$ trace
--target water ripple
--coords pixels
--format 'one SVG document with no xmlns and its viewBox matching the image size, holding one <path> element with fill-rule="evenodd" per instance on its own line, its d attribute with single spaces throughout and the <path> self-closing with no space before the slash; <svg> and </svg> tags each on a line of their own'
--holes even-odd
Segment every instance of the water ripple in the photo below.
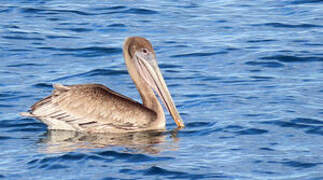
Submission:
<svg viewBox="0 0 323 180">
<path fill-rule="evenodd" d="M 82 12 L 84 11 L 70 10 L 60 10 L 48 9 L 32 8 L 28 7 L 30 8 L 21 8 L 21 12 L 23 13 L 38 14 L 45 14 L 50 15 L 66 13 L 70 13 L 80 15 L 96 15 L 92 13 Z"/>
<path fill-rule="evenodd" d="M 126 6 L 119 6 L 105 7 L 101 7 L 97 6 L 89 9 L 97 11 L 115 10 L 124 9 L 128 7 Z"/>
<path fill-rule="evenodd" d="M 228 132 L 233 133 L 239 135 L 258 135 L 268 133 L 268 130 L 261 129 L 257 128 L 249 128 L 247 129 L 244 127 L 236 125 L 228 125 L 230 126 L 226 126 L 223 130 L 224 132 Z"/>
<path fill-rule="evenodd" d="M 29 63 L 21 63 L 17 64 L 13 64 L 6 66 L 9 67 L 34 67 L 32 66 L 39 67 L 44 66 L 44 64 Z"/>
<path fill-rule="evenodd" d="M 169 68 L 170 69 L 174 69 L 181 68 L 184 66 L 172 64 L 167 64 L 161 63 L 157 66 L 159 66 L 159 68 L 164 69 L 168 69 Z"/>
<path fill-rule="evenodd" d="M 156 161 L 160 161 L 171 160 L 175 158 L 169 157 L 155 157 L 142 154 L 141 154 L 123 153 L 114 151 L 102 151 L 104 152 L 100 152 L 94 153 L 105 159 L 107 159 L 111 160 L 111 158 L 123 159 L 124 160 L 130 162 L 139 162 Z"/>
<path fill-rule="evenodd" d="M 295 25 L 283 23 L 267 23 L 263 24 L 256 24 L 252 26 L 268 26 L 278 28 L 308 28 L 323 27 L 323 26 L 312 24 L 297 24 Z"/>
<path fill-rule="evenodd" d="M 177 57 L 175 58 L 180 57 L 198 57 L 209 56 L 221 54 L 226 54 L 229 52 L 222 51 L 221 52 L 217 52 L 205 53 L 199 52 L 201 53 L 195 53 L 181 54 L 169 56 L 172 57 Z"/>
<path fill-rule="evenodd" d="M 310 163 L 306 162 L 294 161 L 285 161 L 281 162 L 273 161 L 268 162 L 270 163 L 281 164 L 285 166 L 294 167 L 300 169 L 309 168 L 317 166 L 323 164 L 321 163 Z"/>
<path fill-rule="evenodd" d="M 88 156 L 84 154 L 80 153 L 68 153 L 63 155 L 51 157 L 37 158 L 32 160 L 26 163 L 28 164 L 30 169 L 37 168 L 39 168 L 44 169 L 42 168 L 51 169 L 56 168 L 58 167 L 64 168 L 68 167 L 60 164 L 59 163 L 66 161 L 80 161 L 86 159 Z"/>
<path fill-rule="evenodd" d="M 63 55 L 61 56 L 68 55 L 72 55 L 78 57 L 93 57 L 102 56 L 120 53 L 122 52 L 122 49 L 120 48 L 114 48 L 100 47 L 90 46 L 92 47 L 76 48 L 63 48 L 45 47 L 40 47 L 37 49 L 46 50 L 57 52 L 64 52 L 66 53 L 55 54 L 58 55 Z M 73 53 L 70 53 L 71 52 Z"/>
<path fill-rule="evenodd" d="M 187 122 L 186 127 L 190 128 L 203 127 L 210 127 L 214 125 L 216 123 L 204 122 L 190 122 L 192 123 L 188 123 Z"/>
<path fill-rule="evenodd" d="M 255 128 L 249 128 L 249 129 L 238 131 L 237 134 L 242 135 L 257 135 L 261 134 L 268 133 L 268 130 L 261 129 Z"/>
<path fill-rule="evenodd" d="M 7 129 L 7 132 L 39 132 L 44 130 L 45 125 L 43 123 L 37 122 L 29 122 L 31 121 L 24 122 L 20 122 L 7 120 L 3 120 L 2 119 L 0 128 L 3 129 L 1 128 Z"/>
<path fill-rule="evenodd" d="M 261 39 L 259 40 L 249 40 L 246 42 L 251 43 L 260 43 L 273 42 L 277 41 L 278 40 L 270 39 Z"/>
<path fill-rule="evenodd" d="M 167 170 L 156 166 L 153 166 L 149 168 L 144 171 L 144 174 L 149 175 L 168 175 L 177 177 L 182 176 L 184 176 L 189 177 L 187 176 L 188 174 L 184 172 L 174 171 Z"/>
<path fill-rule="evenodd" d="M 120 12 L 121 13 L 137 14 L 148 14 L 146 15 L 158 14 L 158 11 L 151 10 L 147 9 L 139 8 L 130 8 L 130 9 Z"/>
<path fill-rule="evenodd" d="M 272 61 L 265 62 L 253 61 L 249 61 L 245 63 L 246 65 L 257 66 L 265 67 L 274 68 L 279 68 L 284 67 L 284 64 L 278 62 Z"/>
<path fill-rule="evenodd" d="M 286 63 L 292 62 L 290 63 L 295 62 L 318 62 L 323 61 L 323 57 L 304 57 L 292 56 L 280 55 L 276 55 L 274 56 L 263 57 L 260 59 L 269 60 L 277 60 L 281 62 L 288 62 Z"/>
<path fill-rule="evenodd" d="M 125 24 L 115 23 L 116 24 L 111 24 L 107 26 L 109 27 L 126 27 L 126 25 Z"/>
<path fill-rule="evenodd" d="M 323 127 L 313 127 L 308 130 L 304 132 L 308 133 L 306 134 L 314 134 L 323 136 Z"/>
<path fill-rule="evenodd" d="M 2 38 L 12 40 L 30 40 L 41 41 L 45 40 L 44 38 L 36 37 L 30 37 L 17 35 L 13 36 L 9 36 L 5 35 L 6 36 L 2 36 Z"/>
<path fill-rule="evenodd" d="M 73 28 L 69 27 L 71 28 L 54 28 L 57 30 L 64 30 L 80 33 L 85 32 L 89 32 L 93 30 L 89 28 Z"/>
<path fill-rule="evenodd" d="M 47 35 L 46 37 L 49 39 L 77 39 L 78 37 L 67 36 L 61 35 Z"/>
<path fill-rule="evenodd" d="M 126 14 L 140 14 L 147 15 L 158 14 L 158 11 L 148 9 L 140 8 L 130 8 L 126 10 L 121 10 L 125 8 L 124 6 L 114 6 L 116 7 L 106 8 L 100 8 L 95 10 L 102 11 L 98 13 L 91 13 L 83 11 L 75 10 L 55 9 L 49 9 L 33 8 L 27 7 L 29 8 L 21 8 L 21 12 L 23 13 L 30 14 L 41 14 L 48 15 L 67 14 L 73 14 L 85 16 L 96 15 L 113 14 L 117 13 Z M 117 11 L 110 11 L 112 10 L 119 10 Z M 105 11 L 105 12 L 101 12 L 103 11 Z"/>
<path fill-rule="evenodd" d="M 277 120 L 274 120 L 270 121 L 266 121 L 262 123 L 267 124 L 271 124 L 276 125 L 282 127 L 288 127 L 300 129 L 301 128 L 306 128 L 311 127 L 311 125 L 301 124 L 292 122 Z"/>
<path fill-rule="evenodd" d="M 186 137 L 190 137 L 193 136 L 191 137 L 202 136 L 207 136 L 213 134 L 217 132 L 222 131 L 222 128 L 217 128 L 217 129 L 209 127 L 204 127 L 206 128 L 193 129 L 189 129 L 183 130 L 180 132 L 179 133 L 180 137 L 182 135 Z"/>
<path fill-rule="evenodd" d="M 318 120 L 314 119 L 306 118 L 294 118 L 296 119 L 292 119 L 291 122 L 296 123 L 302 124 L 317 125 L 323 125 L 323 121 Z"/>
<path fill-rule="evenodd" d="M 323 135 L 323 121 L 318 120 L 314 119 L 306 118 L 296 118 L 289 121 L 287 121 L 275 120 L 262 122 L 262 123 L 267 124 L 271 124 L 276 125 L 282 127 L 286 127 L 298 129 L 304 129 L 305 131 L 305 133 L 310 134 Z"/>
<path fill-rule="evenodd" d="M 276 151 L 274 149 L 266 147 L 261 147 L 263 148 L 259 148 L 260 150 L 269 151 Z"/>
<path fill-rule="evenodd" d="M 155 176 L 153 177 L 159 176 L 171 178 L 182 179 L 198 179 L 211 178 L 215 179 L 217 178 L 222 179 L 231 178 L 228 176 L 224 175 L 220 173 L 200 174 L 196 174 L 185 172 L 173 170 L 169 170 L 165 168 L 162 168 L 157 166 L 153 166 L 146 169 L 141 170 L 125 169 L 120 170 L 121 173 L 130 174 L 135 174 L 139 173 L 148 176 Z"/>
<path fill-rule="evenodd" d="M 53 80 L 54 81 L 58 81 L 70 79 L 78 77 L 85 77 L 102 76 L 112 76 L 125 75 L 129 73 L 125 70 L 121 70 L 105 69 L 95 69 L 84 73 L 80 73 L 72 75 L 70 75 L 58 78 Z"/>
<path fill-rule="evenodd" d="M 14 139 L 12 137 L 6 136 L 0 136 L 0 140 L 5 140 Z"/>
<path fill-rule="evenodd" d="M 50 83 L 36 83 L 38 84 L 34 84 L 33 87 L 40 88 L 52 88 L 52 84 Z"/>
<path fill-rule="evenodd" d="M 291 1 L 292 4 L 300 4 L 315 3 L 319 3 L 323 2 L 322 0 L 294 0 L 296 1 Z"/>
</svg>

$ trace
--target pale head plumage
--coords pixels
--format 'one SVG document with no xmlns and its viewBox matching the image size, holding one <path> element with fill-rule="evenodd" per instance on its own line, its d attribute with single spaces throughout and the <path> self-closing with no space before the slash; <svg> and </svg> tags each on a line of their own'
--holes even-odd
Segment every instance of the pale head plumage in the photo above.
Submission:
<svg viewBox="0 0 323 180">
<path fill-rule="evenodd" d="M 153 48 L 151 44 L 147 39 L 140 37 L 130 37 L 125 40 L 123 48 L 124 55 L 128 70 L 140 93 L 144 101 L 143 93 L 145 93 L 139 89 L 148 89 L 143 87 L 145 83 L 157 93 L 167 109 L 170 113 L 176 123 L 178 127 L 184 127 L 184 124 L 176 108 L 166 84 L 157 64 L 156 55 Z"/>
</svg>

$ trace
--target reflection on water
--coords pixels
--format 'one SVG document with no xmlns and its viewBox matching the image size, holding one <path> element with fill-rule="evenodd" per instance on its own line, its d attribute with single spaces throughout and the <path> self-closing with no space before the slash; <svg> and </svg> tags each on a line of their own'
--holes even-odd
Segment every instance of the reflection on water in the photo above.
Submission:
<svg viewBox="0 0 323 180">
<path fill-rule="evenodd" d="M 180 140 L 177 137 L 177 129 L 168 132 L 166 131 L 154 131 L 140 132 L 120 134 L 107 133 L 101 134 L 88 134 L 77 132 L 71 131 L 51 130 L 47 131 L 44 138 L 40 139 L 40 142 L 44 144 L 39 151 L 43 153 L 52 153 L 69 152 L 74 151 L 78 149 L 90 149 L 103 148 L 115 146 L 123 147 L 133 152 L 140 152 L 152 154 L 157 154 L 165 150 L 176 150 L 176 142 Z"/>
</svg>

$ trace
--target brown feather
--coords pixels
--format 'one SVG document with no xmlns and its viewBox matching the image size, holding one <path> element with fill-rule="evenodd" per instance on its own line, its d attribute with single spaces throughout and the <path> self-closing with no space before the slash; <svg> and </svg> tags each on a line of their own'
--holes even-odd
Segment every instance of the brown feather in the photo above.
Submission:
<svg viewBox="0 0 323 180">
<path fill-rule="evenodd" d="M 145 107 L 141 104 L 110 89 L 100 84 L 85 84 L 81 85 L 74 85 L 70 86 L 54 85 L 55 89 L 51 95 L 34 104 L 31 109 L 31 114 L 46 123 L 46 119 L 55 120 L 73 127 L 73 130 L 93 132 L 112 132 L 119 131 L 123 129 L 129 132 L 129 130 L 139 130 L 149 128 L 149 126 L 156 118 L 156 113 L 153 111 Z M 56 125 L 49 124 L 49 129 L 66 129 L 63 127 L 52 127 Z"/>
</svg>

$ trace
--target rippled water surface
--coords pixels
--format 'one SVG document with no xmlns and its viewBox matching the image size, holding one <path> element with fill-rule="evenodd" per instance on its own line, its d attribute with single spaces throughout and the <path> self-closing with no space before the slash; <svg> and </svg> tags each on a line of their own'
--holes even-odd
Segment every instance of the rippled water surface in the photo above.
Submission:
<svg viewBox="0 0 323 180">
<path fill-rule="evenodd" d="M 322 0 L 240 1 L 86 1 L 37 0 L 33 1 L 2 0 L 0 7 L 0 179 L 184 179 L 307 179 L 316 180 L 323 179 L 323 14 L 323 4 Z M 118 135 L 99 135 L 87 136 L 73 132 L 47 131 L 46 126 L 35 119 L 20 117 L 19 112 L 26 111 L 34 102 L 51 93 L 53 83 L 73 84 L 88 83 L 101 83 L 114 90 L 140 101 L 139 95 L 127 72 L 122 55 L 122 46 L 124 38 L 135 35 L 146 37 L 155 47 L 160 67 L 179 110 L 186 124 L 186 128 L 176 131 L 176 125 L 167 113 L 167 132 L 152 132 Z"/>
</svg>

